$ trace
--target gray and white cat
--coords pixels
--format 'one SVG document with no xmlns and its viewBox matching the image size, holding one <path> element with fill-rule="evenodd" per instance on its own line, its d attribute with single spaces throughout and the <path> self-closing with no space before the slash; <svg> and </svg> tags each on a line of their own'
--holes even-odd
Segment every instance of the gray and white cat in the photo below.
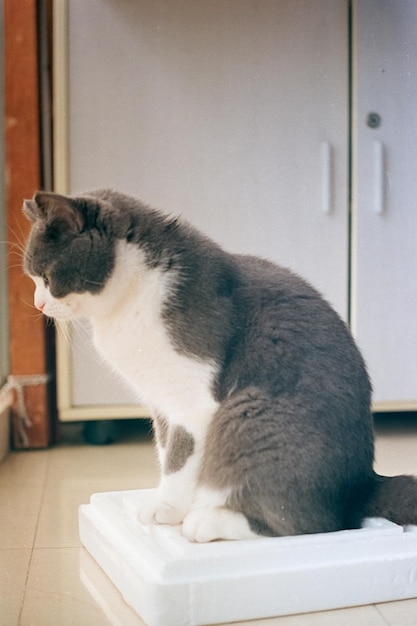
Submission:
<svg viewBox="0 0 417 626">
<path fill-rule="evenodd" d="M 384 516 L 400 524 L 417 523 L 417 480 L 409 476 L 383 478 L 373 472 L 373 430 L 370 410 L 371 388 L 363 361 L 345 324 L 316 291 L 298 276 L 265 260 L 228 253 L 180 219 L 167 216 L 124 194 L 103 189 L 71 198 L 43 191 L 24 203 L 24 212 L 32 223 L 24 260 L 25 272 L 35 280 L 35 306 L 47 316 L 61 320 L 90 319 L 94 342 L 101 354 L 138 392 L 144 404 L 152 409 L 162 477 L 155 496 L 141 512 L 141 523 L 180 524 L 187 539 L 200 542 L 215 540 L 312 533 L 358 527 L 365 516 Z"/>
</svg>

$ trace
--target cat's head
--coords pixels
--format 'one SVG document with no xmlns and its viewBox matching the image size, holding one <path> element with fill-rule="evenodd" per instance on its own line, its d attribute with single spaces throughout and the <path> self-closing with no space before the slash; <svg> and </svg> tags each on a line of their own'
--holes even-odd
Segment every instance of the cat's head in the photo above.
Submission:
<svg viewBox="0 0 417 626">
<path fill-rule="evenodd" d="M 36 192 L 32 199 L 24 202 L 23 211 L 32 224 L 24 256 L 24 270 L 33 280 L 36 286 L 34 298 L 35 306 L 46 315 L 59 319 L 72 319 L 89 313 L 84 309 L 87 301 L 102 291 L 114 268 L 115 261 L 117 233 L 114 232 L 114 223 L 109 217 L 111 210 L 105 196 L 83 195 L 76 197 L 68 197 L 49 192 Z"/>
</svg>

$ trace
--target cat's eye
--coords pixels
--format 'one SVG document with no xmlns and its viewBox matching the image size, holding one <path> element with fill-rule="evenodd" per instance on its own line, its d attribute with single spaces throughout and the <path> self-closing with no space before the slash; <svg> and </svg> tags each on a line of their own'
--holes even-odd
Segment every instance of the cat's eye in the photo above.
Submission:
<svg viewBox="0 0 417 626">
<path fill-rule="evenodd" d="M 49 279 L 49 277 L 44 273 L 42 273 L 41 276 L 42 280 L 43 278 L 44 286 L 47 287 L 48 287 L 50 282 Z"/>
</svg>

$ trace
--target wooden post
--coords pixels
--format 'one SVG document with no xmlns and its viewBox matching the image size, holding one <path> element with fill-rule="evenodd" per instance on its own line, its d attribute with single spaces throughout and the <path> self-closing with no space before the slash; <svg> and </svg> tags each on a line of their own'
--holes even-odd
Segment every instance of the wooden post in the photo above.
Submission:
<svg viewBox="0 0 417 626">
<path fill-rule="evenodd" d="M 51 438 L 51 421 L 48 406 L 48 378 L 45 321 L 33 307 L 33 284 L 22 272 L 22 247 L 30 226 L 21 212 L 22 200 L 31 197 L 34 191 L 41 186 L 40 160 L 41 156 L 39 108 L 39 78 L 37 16 L 37 0 L 4 0 L 4 28 L 5 122 L 6 202 L 9 251 L 9 264 L 8 279 L 9 289 L 10 381 L 15 390 L 15 399 L 13 411 L 13 443 L 16 448 L 48 446 Z"/>
</svg>

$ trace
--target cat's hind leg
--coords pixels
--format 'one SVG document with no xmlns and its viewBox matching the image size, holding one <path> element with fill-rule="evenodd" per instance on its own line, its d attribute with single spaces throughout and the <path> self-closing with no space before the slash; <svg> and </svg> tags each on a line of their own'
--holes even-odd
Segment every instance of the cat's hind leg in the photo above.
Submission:
<svg viewBox="0 0 417 626">
<path fill-rule="evenodd" d="M 227 503 L 229 499 L 230 493 L 228 489 L 222 490 L 218 490 L 200 486 L 197 491 L 196 496 L 191 510 L 185 517 L 182 527 L 182 533 L 189 540 L 195 542 L 208 542 L 221 539 L 228 540 L 250 539 L 258 536 L 251 529 L 247 519 L 242 512 L 230 509 Z"/>
</svg>

